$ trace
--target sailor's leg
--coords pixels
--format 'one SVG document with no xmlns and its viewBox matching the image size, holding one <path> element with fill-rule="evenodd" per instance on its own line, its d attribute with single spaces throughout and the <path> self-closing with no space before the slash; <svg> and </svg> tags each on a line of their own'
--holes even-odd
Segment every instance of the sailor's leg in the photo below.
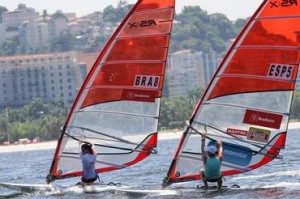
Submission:
<svg viewBox="0 0 300 199">
<path fill-rule="evenodd" d="M 222 177 L 220 177 L 217 182 L 218 186 L 219 191 L 222 187 L 222 183 L 223 181 Z"/>
<path fill-rule="evenodd" d="M 200 175 L 202 180 L 204 184 L 204 188 L 207 189 L 208 189 L 208 183 L 205 177 L 204 173 L 204 169 L 201 169 L 200 171 Z"/>
</svg>

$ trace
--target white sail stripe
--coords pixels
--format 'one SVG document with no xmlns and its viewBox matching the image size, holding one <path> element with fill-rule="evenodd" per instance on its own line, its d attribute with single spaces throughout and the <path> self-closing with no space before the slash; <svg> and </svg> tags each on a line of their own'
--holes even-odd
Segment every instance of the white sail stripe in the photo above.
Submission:
<svg viewBox="0 0 300 199">
<path fill-rule="evenodd" d="M 277 114 L 288 116 L 290 115 L 290 113 L 284 112 L 280 112 L 269 109 L 258 108 L 253 106 L 245 106 L 233 104 L 227 103 L 212 102 L 208 101 L 206 103 L 202 103 L 202 105 L 216 105 L 228 107 L 233 107 L 247 109 L 257 110 L 261 111 L 266 112 Z M 232 94 L 230 95 L 234 95 L 236 94 Z"/>
<path fill-rule="evenodd" d="M 252 75 L 236 74 L 224 74 L 216 76 L 219 77 L 234 77 L 232 78 L 241 77 L 251 79 L 260 79 L 273 81 L 284 82 L 293 82 L 293 83 L 297 81 L 295 80 L 291 80 L 287 79 L 277 78 L 277 79 L 273 77 L 264 76 Z M 280 89 L 277 91 L 281 91 Z M 256 92 L 260 92 L 262 91 L 258 91 Z"/>
<path fill-rule="evenodd" d="M 78 110 L 80 111 L 76 111 L 72 112 L 75 114 L 80 113 L 87 113 L 85 112 L 92 113 L 103 113 L 119 115 L 135 116 L 138 117 L 147 118 L 158 119 L 158 116 L 142 114 L 131 113 L 127 112 L 114 111 L 102 110 Z"/>
<path fill-rule="evenodd" d="M 284 15 L 286 16 L 281 15 L 280 16 L 276 16 L 260 17 L 255 20 L 258 21 L 267 20 L 282 19 L 295 19 L 300 18 L 300 15 Z"/>
<path fill-rule="evenodd" d="M 120 168 L 125 168 L 128 166 L 113 163 L 105 161 L 96 160 L 96 163 L 99 163 L 111 166 L 114 166 Z M 63 154 L 58 157 L 63 158 L 73 159 L 80 160 L 79 154 L 74 155 L 70 154 Z M 77 156 L 79 157 L 76 157 Z"/>
<path fill-rule="evenodd" d="M 136 145 L 136 146 L 140 144 L 130 142 L 128 141 L 125 142 L 124 140 L 121 140 L 113 137 L 109 139 L 110 138 L 91 137 L 93 136 L 84 136 L 85 139 L 90 139 L 104 141 L 116 142 L 129 144 L 130 145 Z M 82 126 L 83 127 L 78 126 L 69 126 L 69 128 L 73 128 L 86 129 Z M 73 135 L 71 136 L 77 138 L 78 136 L 78 139 L 82 138 L 82 136 L 77 134 L 78 135 Z"/>
<path fill-rule="evenodd" d="M 138 143 L 136 143 L 129 140 L 124 139 L 119 137 L 113 136 L 111 136 L 105 133 L 96 131 L 97 130 L 90 129 L 83 126 L 69 126 L 69 128 L 75 128 L 84 130 L 97 134 L 111 138 L 113 139 L 97 138 L 88 136 L 84 136 L 85 139 L 103 140 L 108 141 L 124 143 L 130 145 L 134 145 L 134 148 L 129 148 L 131 149 L 126 148 L 126 149 L 109 145 L 104 145 L 98 144 L 95 146 L 103 147 L 119 149 L 119 150 L 134 151 L 142 152 L 144 150 L 137 150 L 137 147 L 143 147 L 145 146 L 150 147 L 148 146 L 152 147 L 152 145 L 146 144 L 142 143 L 144 142 Z M 75 137 L 77 140 L 77 137 L 81 137 L 83 136 L 70 135 L 66 134 L 70 137 L 74 139 Z"/>
</svg>

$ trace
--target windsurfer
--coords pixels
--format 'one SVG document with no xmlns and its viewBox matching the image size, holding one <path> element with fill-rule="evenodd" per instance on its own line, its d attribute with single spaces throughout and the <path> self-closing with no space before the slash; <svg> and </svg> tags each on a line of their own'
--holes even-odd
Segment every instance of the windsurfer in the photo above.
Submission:
<svg viewBox="0 0 300 199">
<path fill-rule="evenodd" d="M 202 135 L 201 150 L 204 169 L 201 169 L 200 172 L 201 177 L 204 184 L 204 188 L 208 190 L 208 182 L 217 182 L 218 188 L 219 189 L 221 189 L 223 181 L 222 180 L 222 175 L 220 170 L 221 168 L 221 164 L 223 156 L 223 153 L 222 142 L 220 141 L 217 142 L 217 147 L 213 145 L 212 145 L 205 147 L 205 143 L 206 135 L 204 132 Z"/>
<path fill-rule="evenodd" d="M 80 184 L 82 186 L 90 185 L 94 183 L 98 178 L 98 175 L 95 169 L 95 165 L 97 153 L 93 144 L 87 143 L 85 143 L 81 145 L 81 147 L 80 157 L 82 161 L 83 173 Z M 80 143 L 81 144 L 81 141 L 79 141 Z"/>
</svg>

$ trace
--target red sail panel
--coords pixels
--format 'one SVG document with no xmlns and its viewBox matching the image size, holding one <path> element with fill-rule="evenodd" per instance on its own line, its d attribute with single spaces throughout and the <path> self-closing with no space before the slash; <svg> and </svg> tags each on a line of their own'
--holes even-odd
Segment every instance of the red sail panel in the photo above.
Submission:
<svg viewBox="0 0 300 199">
<path fill-rule="evenodd" d="M 154 9 L 152 10 L 164 8 L 169 8 L 174 7 L 174 2 L 175 4 L 174 0 L 162 0 L 158 1 L 148 0 L 144 0 L 143 5 L 142 3 L 139 7 L 138 6 L 136 10 L 137 12 L 149 10 Z"/>
<path fill-rule="evenodd" d="M 252 28 L 249 32 L 247 36 L 243 41 L 242 46 L 245 45 L 274 45 L 294 46 L 298 46 L 300 41 L 299 35 L 300 33 L 297 29 L 300 22 L 300 18 L 294 18 L 292 21 L 289 17 L 287 18 L 281 18 L 269 20 L 263 20 L 265 21 L 260 20 L 256 21 Z M 278 23 L 282 24 L 279 26 L 273 25 Z"/>
<path fill-rule="evenodd" d="M 101 86 L 99 85 L 106 86 L 133 86 L 135 83 L 135 78 L 137 74 L 141 75 L 150 76 L 150 75 L 157 76 L 163 76 L 164 74 L 165 68 L 165 64 L 163 63 L 132 63 L 128 64 L 105 64 L 103 65 L 101 70 L 98 75 L 95 79 L 93 83 L 92 87 Z M 157 88 L 162 89 L 162 80 Z"/>
<path fill-rule="evenodd" d="M 107 61 L 113 61 L 118 60 L 116 61 L 127 60 L 165 60 L 167 56 L 167 47 L 169 42 L 169 38 L 166 36 L 157 36 L 155 37 L 145 37 L 139 38 L 121 39 L 117 41 L 116 42 L 109 55 L 106 60 Z"/>
<path fill-rule="evenodd" d="M 297 59 L 299 55 L 297 51 L 294 50 L 284 49 L 239 49 L 234 55 L 224 70 L 223 74 L 235 74 L 259 76 L 266 76 L 268 75 L 272 64 L 279 63 L 283 62 L 288 64 L 295 64 Z M 296 80 L 297 75 L 297 71 L 293 69 L 293 73 L 291 75 L 290 80 Z"/>
<path fill-rule="evenodd" d="M 295 16 L 299 15 L 299 2 L 296 0 L 285 0 L 283 1 L 268 1 L 265 5 L 265 7 L 260 15 L 260 17 L 264 18 L 265 17 L 288 16 Z"/>
<path fill-rule="evenodd" d="M 155 99 L 161 97 L 162 93 L 162 91 L 153 91 L 137 89 L 135 90 L 131 89 L 127 89 L 97 88 L 93 88 L 95 89 L 90 89 L 87 95 L 87 96 L 82 104 L 82 108 L 92 105 L 98 104 L 100 103 L 117 101 L 124 100 L 138 101 L 149 102 L 155 102 Z M 98 94 L 99 92 L 103 93 L 99 96 Z"/>
<path fill-rule="evenodd" d="M 283 81 L 284 82 L 279 82 L 275 80 L 269 80 L 267 81 L 263 79 L 258 79 L 243 77 L 225 77 L 225 76 L 220 78 L 215 86 L 216 89 L 213 90 L 210 95 L 209 98 L 210 99 L 231 94 L 235 94 L 251 92 L 275 91 L 292 90 L 294 89 L 294 84 L 293 82 L 289 82 Z"/>
<path fill-rule="evenodd" d="M 147 13 L 147 12 L 137 15 L 132 16 L 128 23 L 121 34 L 120 38 L 125 37 L 137 35 L 142 34 L 140 33 L 147 34 L 157 34 L 166 33 L 170 32 L 171 28 L 172 27 L 170 23 L 167 23 L 172 19 L 173 15 L 173 11 L 171 10 L 158 10 L 155 12 Z M 143 27 L 142 29 L 138 27 Z"/>
</svg>

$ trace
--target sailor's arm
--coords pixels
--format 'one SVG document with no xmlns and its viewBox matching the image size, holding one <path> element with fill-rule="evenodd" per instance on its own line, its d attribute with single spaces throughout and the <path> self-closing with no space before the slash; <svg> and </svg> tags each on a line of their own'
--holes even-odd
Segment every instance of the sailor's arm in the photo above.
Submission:
<svg viewBox="0 0 300 199">
<path fill-rule="evenodd" d="M 218 156 L 221 161 L 222 161 L 223 157 L 223 150 L 222 141 L 219 141 L 217 142 L 219 146 L 218 148 L 219 148 L 218 152 Z"/>
<path fill-rule="evenodd" d="M 97 150 L 96 152 L 95 144 L 94 143 L 90 143 L 92 144 L 92 147 L 91 147 L 94 155 L 97 155 Z"/>
<path fill-rule="evenodd" d="M 205 165 L 207 158 L 205 150 L 205 147 L 204 149 L 205 145 L 205 140 L 206 136 L 205 133 L 202 133 L 201 136 L 202 136 L 201 141 L 201 151 L 202 159 Z"/>
</svg>

